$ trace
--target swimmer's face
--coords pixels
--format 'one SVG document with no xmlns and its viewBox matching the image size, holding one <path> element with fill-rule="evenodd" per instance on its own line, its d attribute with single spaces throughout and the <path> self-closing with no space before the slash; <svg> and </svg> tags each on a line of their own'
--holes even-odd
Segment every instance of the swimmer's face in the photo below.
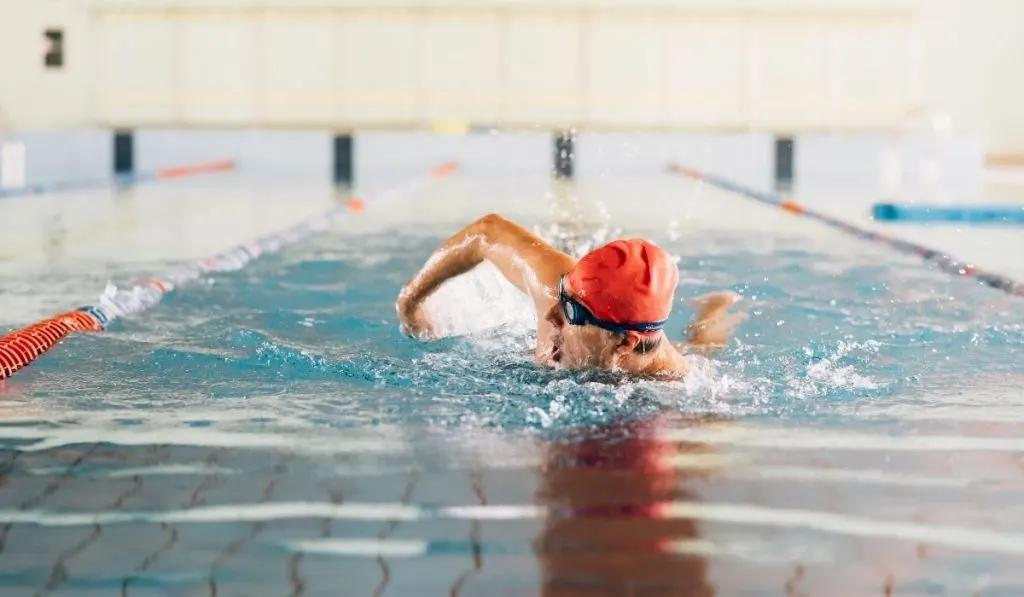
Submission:
<svg viewBox="0 0 1024 597">
<path fill-rule="evenodd" d="M 565 317 L 560 304 L 556 302 L 545 317 L 551 325 L 552 353 L 550 357 L 551 364 L 556 368 L 572 369 L 593 368 L 610 369 L 615 363 L 620 340 L 610 332 L 591 325 L 570 325 Z"/>
</svg>

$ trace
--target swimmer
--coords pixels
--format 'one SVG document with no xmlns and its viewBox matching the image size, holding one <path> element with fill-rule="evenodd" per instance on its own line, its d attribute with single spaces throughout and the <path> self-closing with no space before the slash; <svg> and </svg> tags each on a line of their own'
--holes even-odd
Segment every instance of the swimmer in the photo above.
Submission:
<svg viewBox="0 0 1024 597">
<path fill-rule="evenodd" d="M 643 239 L 616 240 L 600 247 L 577 260 L 555 248 L 525 228 L 495 213 L 472 222 L 440 245 L 418 273 L 401 290 L 396 305 L 404 334 L 421 339 L 438 338 L 438 330 L 424 310 L 424 301 L 446 281 L 467 272 L 487 259 L 509 282 L 532 299 L 537 319 L 536 362 L 548 368 L 579 369 L 592 368 L 681 379 L 689 371 L 683 352 L 708 354 L 726 346 L 733 327 L 743 316 L 726 312 L 739 298 L 732 292 L 715 292 L 693 300 L 697 317 L 688 327 L 688 340 L 672 345 L 663 329 L 672 309 L 679 269 L 668 252 Z"/>
</svg>

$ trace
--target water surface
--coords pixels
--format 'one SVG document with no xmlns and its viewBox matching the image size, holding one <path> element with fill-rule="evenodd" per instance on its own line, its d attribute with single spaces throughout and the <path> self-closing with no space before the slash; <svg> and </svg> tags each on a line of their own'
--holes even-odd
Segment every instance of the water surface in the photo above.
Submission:
<svg viewBox="0 0 1024 597">
<path fill-rule="evenodd" d="M 872 246 L 781 217 L 724 194 L 685 195 L 667 186 L 641 210 L 617 187 L 554 189 L 489 181 L 460 181 L 396 203 L 338 229 L 171 294 L 156 308 L 98 335 L 73 338 L 4 385 L 0 424 L 0 581 L 4 594 L 133 595 L 888 595 L 1015 595 L 1024 592 L 1024 532 L 1020 369 L 1024 315 L 1013 299 Z M 639 381 L 616 375 L 542 370 L 531 362 L 532 316 L 524 298 L 486 266 L 443 288 L 430 304 L 453 336 L 424 344 L 400 335 L 393 304 L 398 290 L 446 235 L 497 204 L 564 249 L 578 254 L 615 235 L 647 236 L 678 255 L 682 281 L 669 328 L 677 339 L 691 316 L 687 300 L 710 290 L 736 290 L 748 315 L 729 349 L 709 360 L 693 357 L 693 374 L 683 382 Z M 152 259 L 87 266 L 8 270 L 2 300 L 23 310 L 30 296 L 41 311 L 113 280 L 123 283 L 173 266 L 173 259 Z"/>
</svg>

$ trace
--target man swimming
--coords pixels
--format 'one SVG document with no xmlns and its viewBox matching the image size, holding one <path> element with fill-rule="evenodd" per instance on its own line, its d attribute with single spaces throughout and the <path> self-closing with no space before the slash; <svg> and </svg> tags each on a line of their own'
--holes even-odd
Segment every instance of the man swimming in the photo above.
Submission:
<svg viewBox="0 0 1024 597">
<path fill-rule="evenodd" d="M 595 249 L 577 261 L 526 229 L 496 214 L 490 214 L 471 223 L 441 244 L 417 274 L 401 290 L 396 305 L 404 334 L 423 339 L 438 337 L 437 329 L 424 310 L 424 301 L 446 281 L 467 272 L 486 260 L 493 264 L 507 280 L 532 300 L 537 318 L 536 361 L 545 367 L 573 369 L 593 368 L 681 378 L 689 369 L 681 351 L 709 352 L 724 347 L 739 316 L 725 314 L 738 297 L 728 292 L 713 293 L 694 300 L 698 318 L 688 327 L 689 339 L 681 345 L 671 344 L 662 329 L 671 313 L 679 270 L 670 254 L 648 241 L 640 239 L 617 240 Z"/>
</svg>

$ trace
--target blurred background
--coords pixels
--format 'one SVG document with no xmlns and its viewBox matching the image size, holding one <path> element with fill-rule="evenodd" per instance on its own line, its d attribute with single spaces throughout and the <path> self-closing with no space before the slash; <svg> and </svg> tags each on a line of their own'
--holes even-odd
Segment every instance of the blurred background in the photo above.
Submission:
<svg viewBox="0 0 1024 597">
<path fill-rule="evenodd" d="M 387 0 L 50 0 L 29 2 L 1 0 L 0 43 L 6 75 L 0 81 L 0 137 L 24 144 L 24 181 L 19 173 L 17 152 L 8 152 L 8 186 L 104 175 L 118 167 L 139 169 L 228 156 L 260 171 L 302 179 L 347 182 L 378 167 L 393 171 L 436 161 L 434 153 L 467 160 L 476 168 L 519 174 L 552 170 L 552 137 L 567 129 L 595 139 L 576 139 L 580 177 L 663 169 L 665 153 L 678 152 L 757 184 L 771 183 L 779 163 L 794 179 L 837 180 L 872 193 L 887 187 L 942 186 L 957 199 L 977 199 L 985 167 L 1014 164 L 1024 152 L 1024 87 L 1017 83 L 1024 38 L 1014 33 L 1024 8 L 1017 0 L 590 0 Z M 111 137 L 119 132 L 121 163 Z"/>
</svg>

